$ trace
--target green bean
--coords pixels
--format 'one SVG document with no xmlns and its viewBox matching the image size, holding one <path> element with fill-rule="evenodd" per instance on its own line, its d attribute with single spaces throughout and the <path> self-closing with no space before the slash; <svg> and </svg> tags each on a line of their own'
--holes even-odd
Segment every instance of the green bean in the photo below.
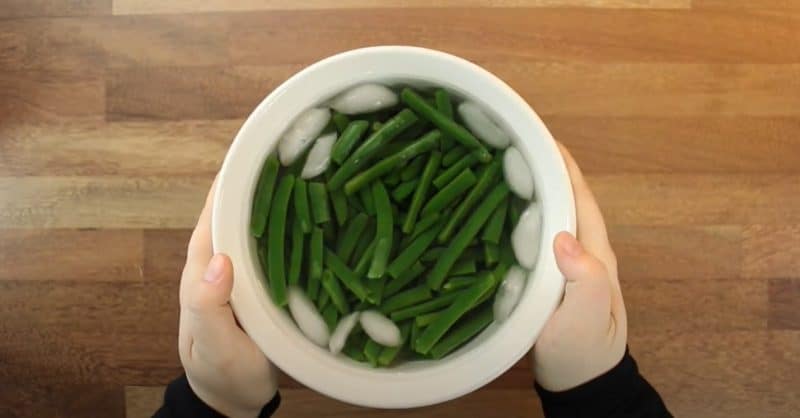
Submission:
<svg viewBox="0 0 800 418">
<path fill-rule="evenodd" d="M 421 173 L 424 168 L 426 161 L 424 157 L 420 156 L 415 158 L 403 168 L 400 172 L 401 180 L 405 182 L 413 179 L 417 179 Z"/>
<path fill-rule="evenodd" d="M 499 204 L 509 194 L 509 187 L 504 183 L 500 183 L 497 187 L 488 194 L 465 223 L 461 229 L 448 244 L 448 248 L 437 261 L 427 277 L 427 283 L 434 290 L 439 289 L 443 281 L 461 254 L 475 237 Z"/>
<path fill-rule="evenodd" d="M 434 247 L 427 250 L 420 258 L 423 262 L 429 262 L 434 261 L 439 258 L 444 250 L 446 250 L 446 247 Z"/>
<path fill-rule="evenodd" d="M 460 146 L 456 146 L 451 149 L 443 156 L 442 161 L 442 167 L 449 167 L 459 161 L 468 154 L 469 150 L 467 148 Z"/>
<path fill-rule="evenodd" d="M 387 299 L 380 307 L 380 311 L 385 314 L 389 314 L 403 308 L 430 300 L 433 296 L 429 288 L 424 284 L 412 288 L 398 293 Z"/>
<path fill-rule="evenodd" d="M 260 239 L 257 243 L 257 249 L 256 249 L 259 262 L 263 272 L 262 279 L 268 289 L 269 286 L 268 279 L 266 276 L 268 273 L 268 269 L 267 248 L 266 244 L 262 242 L 264 239 Z"/>
<path fill-rule="evenodd" d="M 357 120 L 349 123 L 338 139 L 333 145 L 331 153 L 331 159 L 338 164 L 342 164 L 348 157 L 355 146 L 360 140 L 369 127 L 369 122 L 364 120 Z"/>
<path fill-rule="evenodd" d="M 360 277 L 355 274 L 336 254 L 325 247 L 324 254 L 325 264 L 341 281 L 359 300 L 363 301 L 368 298 L 368 293 L 366 288 Z"/>
<path fill-rule="evenodd" d="M 369 364 L 373 367 L 377 367 L 378 363 L 378 357 L 383 349 L 384 347 L 379 344 L 370 338 L 364 346 L 364 354 Z"/>
<path fill-rule="evenodd" d="M 508 219 L 510 222 L 510 229 L 514 230 L 513 229 L 518 223 L 522 213 L 524 210 L 524 206 L 520 202 L 521 200 L 514 197 L 513 196 L 510 200 L 508 212 Z"/>
<path fill-rule="evenodd" d="M 418 237 L 419 235 L 435 225 L 442 219 L 445 219 L 449 212 L 440 213 L 432 213 L 421 218 L 414 228 L 411 234 L 411 237 L 414 238 Z"/>
<path fill-rule="evenodd" d="M 360 238 L 367 226 L 369 218 L 365 213 L 360 213 L 351 219 L 344 231 L 340 236 L 339 242 L 337 246 L 337 255 L 343 260 L 349 260 Z"/>
<path fill-rule="evenodd" d="M 338 230 L 334 222 L 327 222 L 323 224 L 322 223 L 323 237 L 326 242 L 334 242 L 336 239 Z"/>
<path fill-rule="evenodd" d="M 449 273 L 450 275 L 457 276 L 476 273 L 477 272 L 476 263 L 474 259 L 465 259 L 457 261 L 451 269 Z"/>
<path fill-rule="evenodd" d="M 336 190 L 329 193 L 335 217 L 338 225 L 343 226 L 348 218 L 348 211 L 349 211 L 347 199 L 344 193 L 340 190 Z"/>
<path fill-rule="evenodd" d="M 293 201 L 295 210 L 295 215 L 299 222 L 299 225 L 303 232 L 307 234 L 311 232 L 311 228 L 312 224 L 308 198 L 307 185 L 306 181 L 300 178 L 297 178 L 294 185 Z"/>
<path fill-rule="evenodd" d="M 359 197 L 364 209 L 364 212 L 371 216 L 375 216 L 376 214 L 374 203 L 372 196 L 371 189 L 369 188 L 362 188 L 359 192 Z"/>
<path fill-rule="evenodd" d="M 320 291 L 319 297 L 317 301 L 317 307 L 318 311 L 322 312 L 328 305 L 330 301 L 330 297 L 328 293 L 326 291 L 322 291 L 321 293 Z"/>
<path fill-rule="evenodd" d="M 337 132 L 340 137 L 346 129 L 349 124 L 351 123 L 349 117 L 346 115 L 335 111 L 331 119 L 336 127 Z"/>
<path fill-rule="evenodd" d="M 372 239 L 362 254 L 358 259 L 354 269 L 355 274 L 359 277 L 364 277 L 368 270 L 371 263 L 377 241 L 374 239 Z"/>
<path fill-rule="evenodd" d="M 266 227 L 276 183 L 280 164 L 276 155 L 278 153 L 274 153 L 264 163 L 256 188 L 256 192 L 253 203 L 250 226 L 251 235 L 258 237 L 262 236 Z"/>
<path fill-rule="evenodd" d="M 409 336 L 411 331 L 411 323 L 410 321 L 400 325 L 401 337 L 402 343 L 395 347 L 385 347 L 381 352 L 378 358 L 378 364 L 385 367 L 390 365 L 395 359 L 404 346 L 408 341 Z"/>
<path fill-rule="evenodd" d="M 304 234 L 302 229 L 299 225 L 299 221 L 295 218 L 291 236 L 291 252 L 289 256 L 290 259 L 288 275 L 288 284 L 298 284 L 300 280 L 303 259 L 304 241 Z"/>
<path fill-rule="evenodd" d="M 418 119 L 414 124 L 405 131 L 399 135 L 398 134 L 397 141 L 415 139 L 422 135 L 424 132 L 430 128 L 430 124 L 427 120 L 423 119 Z"/>
<path fill-rule="evenodd" d="M 378 131 L 383 127 L 383 123 L 379 121 L 375 121 L 371 124 L 371 128 L 370 129 L 373 133 Z"/>
<path fill-rule="evenodd" d="M 487 162 L 491 159 L 491 155 L 478 139 L 465 128 L 452 120 L 425 101 L 425 100 L 412 90 L 408 88 L 404 88 L 401 93 L 401 100 L 417 113 L 432 123 L 444 133 L 450 136 L 471 150 L 477 151 L 479 160 Z"/>
<path fill-rule="evenodd" d="M 395 294 L 404 288 L 421 275 L 425 271 L 425 267 L 419 262 L 417 262 L 398 277 L 390 281 L 384 289 L 384 297 L 389 297 Z"/>
<path fill-rule="evenodd" d="M 326 187 L 323 183 L 315 182 L 311 182 L 307 185 L 308 189 L 313 217 L 316 224 L 321 224 L 331 221 Z"/>
<path fill-rule="evenodd" d="M 333 304 L 342 315 L 345 315 L 350 312 L 350 309 L 342 289 L 337 278 L 333 274 L 330 270 L 324 270 L 321 281 L 323 287 L 329 295 Z"/>
<path fill-rule="evenodd" d="M 363 351 L 359 348 L 352 346 L 346 346 L 342 349 L 342 353 L 353 360 L 357 362 L 365 362 L 366 358 L 364 355 Z"/>
<path fill-rule="evenodd" d="M 402 183 L 395 188 L 392 192 L 392 198 L 397 202 L 401 202 L 413 194 L 419 183 L 419 179 L 412 179 Z"/>
<path fill-rule="evenodd" d="M 351 333 L 349 337 L 347 338 L 345 346 L 342 351 L 347 356 L 357 361 L 362 362 L 366 361 L 366 357 L 364 357 L 363 350 L 368 338 L 364 332 L 357 326 Z"/>
<path fill-rule="evenodd" d="M 497 245 L 500 241 L 509 206 L 509 200 L 505 199 L 492 214 L 483 231 L 482 238 L 483 241 Z"/>
<path fill-rule="evenodd" d="M 475 185 L 463 200 L 456 208 L 449 218 L 447 223 L 438 236 L 439 243 L 443 243 L 447 242 L 455 231 L 461 224 L 463 220 L 473 208 L 488 189 L 495 184 L 501 169 L 500 158 L 497 158 L 486 166 Z"/>
<path fill-rule="evenodd" d="M 422 216 L 441 211 L 454 202 L 471 187 L 477 182 L 477 178 L 471 170 L 467 168 L 460 174 L 433 196 L 423 208 L 421 212 Z"/>
<path fill-rule="evenodd" d="M 408 343 L 409 347 L 412 351 L 416 351 L 415 347 L 415 343 L 418 336 L 421 330 L 421 328 L 416 325 L 415 321 L 411 321 L 411 329 L 409 337 L 409 341 Z"/>
<path fill-rule="evenodd" d="M 388 274 L 395 278 L 399 277 L 402 273 L 409 269 L 414 263 L 418 261 L 435 239 L 439 231 L 439 228 L 431 228 L 420 235 L 415 239 L 404 249 L 397 256 L 389 265 L 386 270 Z"/>
<path fill-rule="evenodd" d="M 395 139 L 387 144 L 383 147 L 375 154 L 374 159 L 380 160 L 386 158 L 395 154 L 399 152 L 403 149 L 410 145 L 419 138 L 415 138 L 404 140 Z"/>
<path fill-rule="evenodd" d="M 356 213 L 361 212 L 366 212 L 362 202 L 360 196 L 346 196 L 342 190 L 335 191 L 340 193 L 346 197 L 348 205 L 348 207 L 352 209 L 352 212 Z M 362 189 L 362 191 L 364 190 L 366 189 Z"/>
<path fill-rule="evenodd" d="M 388 194 L 382 182 L 378 181 L 372 184 L 372 193 L 377 216 L 376 238 L 377 242 L 370 267 L 367 276 L 371 279 L 377 279 L 382 277 L 385 271 L 388 260 L 392 251 L 393 237 L 393 218 L 391 204 Z"/>
<path fill-rule="evenodd" d="M 391 119 L 387 121 L 381 129 L 371 134 L 341 165 L 328 182 L 328 185 L 331 190 L 335 190 L 343 186 L 346 181 L 348 180 L 371 161 L 377 152 L 387 143 L 393 139 L 401 132 L 413 124 L 418 118 L 411 110 L 404 109 Z"/>
<path fill-rule="evenodd" d="M 441 294 L 430 300 L 416 305 L 410 306 L 394 312 L 390 315 L 392 320 L 396 322 L 416 317 L 422 314 L 432 312 L 451 305 L 455 300 L 464 290 L 460 290 Z"/>
<path fill-rule="evenodd" d="M 499 245 L 488 242 L 484 242 L 484 261 L 487 267 L 494 266 L 499 260 L 500 252 Z"/>
<path fill-rule="evenodd" d="M 435 345 L 434 345 L 430 351 L 431 356 L 435 359 L 440 359 L 471 339 L 485 329 L 493 320 L 493 310 L 491 305 L 487 305 L 467 318 L 454 328 Z"/>
<path fill-rule="evenodd" d="M 459 294 L 450 306 L 444 310 L 433 321 L 421 334 L 416 341 L 416 347 L 417 351 L 423 354 L 427 354 L 431 349 L 456 322 L 474 307 L 476 302 L 487 292 L 492 288 L 494 281 L 491 275 L 486 276 Z"/>
<path fill-rule="evenodd" d="M 448 184 L 461 173 L 462 173 L 464 169 L 469 168 L 478 163 L 478 159 L 473 155 L 469 154 L 437 176 L 433 181 L 434 186 L 438 189 L 445 187 Z"/>
<path fill-rule="evenodd" d="M 278 306 L 285 306 L 287 302 L 286 291 L 285 248 L 284 243 L 286 235 L 286 224 L 288 208 L 294 182 L 294 176 L 290 175 L 286 175 L 279 182 L 275 194 L 274 202 L 271 206 L 269 219 L 268 254 L 268 276 L 273 299 Z"/>
<path fill-rule="evenodd" d="M 435 148 L 442 134 L 437 129 L 430 132 L 418 140 L 404 148 L 398 152 L 381 160 L 367 169 L 356 175 L 349 180 L 344 187 L 346 194 L 351 195 L 360 189 L 368 185 L 374 180 L 388 173 L 397 167 L 418 155 Z"/>
<path fill-rule="evenodd" d="M 441 289 L 445 292 L 448 292 L 462 289 L 468 287 L 473 284 L 478 280 L 478 276 L 472 275 L 463 275 L 449 278 L 443 285 Z"/>
<path fill-rule="evenodd" d="M 332 304 L 328 304 L 321 314 L 331 333 L 335 329 L 338 322 L 339 317 L 339 313 L 336 307 Z"/>
<path fill-rule="evenodd" d="M 308 271 L 309 278 L 308 281 L 308 295 L 312 300 L 316 300 L 318 293 L 323 270 L 323 233 L 321 229 L 322 228 L 314 227 L 311 234 L 309 246 Z"/>
<path fill-rule="evenodd" d="M 433 178 L 439 167 L 441 159 L 441 153 L 434 151 L 431 154 L 422 173 L 418 186 L 413 196 L 409 207 L 408 214 L 401 230 L 407 234 L 411 233 L 414 229 L 415 223 L 428 193 Z"/>
<path fill-rule="evenodd" d="M 453 109 L 449 94 L 445 89 L 437 89 L 434 94 L 435 105 L 438 111 L 451 120 L 453 119 Z M 454 139 L 448 135 L 444 135 L 442 143 L 442 150 L 448 150 L 452 148 L 455 143 Z"/>
<path fill-rule="evenodd" d="M 382 302 L 384 290 L 386 284 L 386 280 L 370 280 L 367 282 L 367 286 L 369 294 L 376 305 L 380 304 Z"/>
<path fill-rule="evenodd" d="M 415 319 L 415 324 L 421 328 L 427 327 L 437 316 L 441 314 L 441 311 L 437 311 L 435 312 L 431 312 L 417 316 Z"/>
<path fill-rule="evenodd" d="M 401 180 L 399 171 L 395 170 L 383 177 L 383 180 L 386 185 L 395 186 L 400 183 Z"/>
</svg>

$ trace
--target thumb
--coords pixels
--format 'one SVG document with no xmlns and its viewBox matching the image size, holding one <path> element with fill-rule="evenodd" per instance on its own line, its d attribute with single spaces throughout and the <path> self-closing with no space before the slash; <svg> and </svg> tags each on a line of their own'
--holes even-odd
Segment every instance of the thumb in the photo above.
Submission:
<svg viewBox="0 0 800 418">
<path fill-rule="evenodd" d="M 570 312 L 585 312 L 593 315 L 610 316 L 611 287 L 607 269 L 599 259 L 587 252 L 578 240 L 571 234 L 567 232 L 560 232 L 554 240 L 554 249 L 558 267 L 567 280 L 564 298 L 559 311 L 564 310 Z"/>
<path fill-rule="evenodd" d="M 200 278 L 195 278 L 187 293 L 186 302 L 192 338 L 198 343 L 218 341 L 226 341 L 232 329 L 237 329 L 229 303 L 233 282 L 233 268 L 230 260 L 225 254 L 216 254 L 211 259 L 204 274 Z"/>
</svg>

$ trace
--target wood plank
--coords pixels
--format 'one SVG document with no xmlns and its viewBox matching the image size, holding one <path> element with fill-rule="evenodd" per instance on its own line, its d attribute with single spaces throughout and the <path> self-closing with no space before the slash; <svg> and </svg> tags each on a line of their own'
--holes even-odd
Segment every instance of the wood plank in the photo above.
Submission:
<svg viewBox="0 0 800 418">
<path fill-rule="evenodd" d="M 736 279 L 728 280 L 652 280 L 648 281 L 636 280 L 622 280 L 623 294 L 626 303 L 629 325 L 629 333 L 640 336 L 655 333 L 696 332 L 717 332 L 751 330 L 766 330 L 768 317 L 771 319 L 772 305 L 768 297 L 768 285 L 766 281 L 748 281 Z"/>
<path fill-rule="evenodd" d="M 800 129 L 800 119 L 793 117 L 629 117 L 591 117 L 551 115 L 544 117 L 544 121 L 555 137 L 566 145 L 586 173 L 599 173 L 658 172 L 663 173 L 690 172 L 694 173 L 777 172 L 797 173 L 800 169 L 800 138 L 796 134 Z M 537 102 L 531 101 L 535 107 Z"/>
<path fill-rule="evenodd" d="M 800 188 L 800 177 L 787 175 L 745 175 L 741 174 L 719 175 L 669 175 L 648 174 L 644 175 L 604 175 L 586 176 L 603 212 L 607 224 L 644 225 L 703 225 L 760 223 L 769 224 L 800 223 L 800 213 L 796 209 L 800 204 L 800 197 L 794 192 Z"/>
<path fill-rule="evenodd" d="M 151 418 L 156 410 L 163 404 L 163 400 L 165 387 L 159 386 L 127 386 L 124 388 L 125 400 L 125 418 Z"/>
<path fill-rule="evenodd" d="M 744 258 L 742 262 L 743 275 L 747 277 L 768 278 L 800 278 L 800 225 L 786 220 L 776 220 L 775 224 L 769 225 L 760 224 L 748 226 L 743 232 L 744 240 L 743 246 L 744 250 Z"/>
<path fill-rule="evenodd" d="M 800 306 L 800 279 L 769 279 L 769 329 L 787 329 L 800 330 L 800 311 L 797 306 Z"/>
<path fill-rule="evenodd" d="M 183 229 L 179 230 L 146 230 L 144 233 L 144 275 L 149 280 L 177 280 L 180 276 L 186 260 L 186 253 L 188 244 L 192 231 L 191 229 Z"/>
<path fill-rule="evenodd" d="M 800 9 L 800 4 L 794 0 L 692 0 L 691 6 L 695 9 L 755 9 L 779 10 L 786 9 Z"/>
<path fill-rule="evenodd" d="M 102 74 L 106 61 L 106 52 L 103 47 L 103 38 L 109 36 L 110 18 L 89 17 L 87 18 L 50 18 L 5 20 L 0 28 L 0 66 L 4 71 L 21 70 L 31 70 L 55 72 L 64 71 L 80 74 L 88 73 Z"/>
<path fill-rule="evenodd" d="M 203 177 L 0 177 L 0 228 L 165 228 L 194 226 L 197 217 L 212 180 L 211 176 Z"/>
<path fill-rule="evenodd" d="M 0 176 L 36 175 L 41 176 L 98 176 L 102 175 L 123 176 L 143 176 L 164 175 L 175 176 L 206 175 L 213 176 L 218 170 L 229 145 L 243 121 L 239 120 L 222 120 L 216 121 L 159 122 L 125 123 L 79 122 L 37 124 L 13 124 L 0 131 Z"/>
<path fill-rule="evenodd" d="M 77 417 L 86 418 L 125 418 L 125 401 L 122 388 L 99 385 L 81 385 L 77 384 L 63 385 L 32 385 L 27 383 L 13 382 L 2 382 L 0 386 L 0 414 L 5 417 L 22 418 L 38 418 L 42 417 L 59 418 L 73 418 Z"/>
<path fill-rule="evenodd" d="M 740 276 L 742 255 L 742 234 L 740 226 L 699 226 L 695 227 L 673 226 L 608 225 L 609 237 L 618 259 L 620 278 L 635 283 L 646 283 L 654 279 L 685 279 L 702 280 L 718 278 L 732 278 Z"/>
<path fill-rule="evenodd" d="M 0 10 L 0 18 L 40 17 L 45 16 L 53 17 L 60 16 L 75 16 L 106 15 L 111 13 L 111 6 L 112 0 L 6 0 Z"/>
<path fill-rule="evenodd" d="M 718 418 L 737 416 L 746 417 L 787 418 L 793 416 L 800 406 L 800 393 L 786 389 L 800 386 L 800 375 L 796 372 L 800 367 L 800 358 L 796 354 L 796 348 L 800 343 L 800 331 L 741 331 L 737 332 L 707 333 L 709 332 L 650 335 L 630 334 L 630 346 L 633 354 L 638 361 L 642 372 L 662 395 L 667 405 L 675 416 Z"/>
<path fill-rule="evenodd" d="M 105 88 L 103 79 L 96 74 L 40 71 L 0 71 L 0 123 L 4 126 L 12 126 L 11 121 L 15 123 L 72 120 L 101 120 L 105 115 Z M 2 56 L 0 56 L 0 67 L 2 67 Z"/>
<path fill-rule="evenodd" d="M 165 2 L 154 0 L 115 0 L 113 7 L 113 13 L 118 15 L 135 14 L 193 13 L 200 12 L 270 10 L 344 9 L 357 8 L 447 8 L 456 6 L 461 7 L 581 7 L 604 8 L 634 8 L 685 9 L 690 7 L 692 0 L 436 0 L 432 1 L 420 0 L 406 0 L 389 2 L 377 0 L 342 0 L 333 4 L 328 0 L 315 0 L 299 2 L 288 0 L 242 0 L 233 2 L 221 0 L 205 1 L 199 4 L 188 0 L 176 0 Z"/>
<path fill-rule="evenodd" d="M 143 241 L 142 232 L 137 230 L 16 230 L 0 229 L 0 280 L 68 280 L 91 281 L 138 281 L 142 279 L 143 261 Z"/>
</svg>

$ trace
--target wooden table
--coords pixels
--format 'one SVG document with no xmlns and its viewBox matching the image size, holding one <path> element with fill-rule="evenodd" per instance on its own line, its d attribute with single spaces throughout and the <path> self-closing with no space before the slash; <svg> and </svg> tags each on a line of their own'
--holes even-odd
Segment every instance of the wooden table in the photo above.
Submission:
<svg viewBox="0 0 800 418">
<path fill-rule="evenodd" d="M 800 409 L 800 6 L 797 0 L 404 0 L 393 5 L 375 0 L 304 1 L 278 0 L 60 0 L 5 0 L 0 8 L 0 417 L 145 417 L 159 404 L 164 384 L 182 371 L 177 355 L 177 286 L 187 238 L 208 187 L 235 132 L 255 104 L 285 78 L 315 60 L 346 49 L 375 44 L 413 44 L 445 50 L 473 60 L 505 79 L 539 112 L 556 137 L 570 147 L 582 165 L 604 211 L 617 254 L 630 320 L 630 345 L 642 368 L 676 415 L 688 417 L 791 417 Z M 444 405 L 417 411 L 381 412 L 356 408 L 322 397 L 285 378 L 280 417 L 425 416 L 541 416 L 528 363 L 523 362 L 481 391 Z"/>
</svg>

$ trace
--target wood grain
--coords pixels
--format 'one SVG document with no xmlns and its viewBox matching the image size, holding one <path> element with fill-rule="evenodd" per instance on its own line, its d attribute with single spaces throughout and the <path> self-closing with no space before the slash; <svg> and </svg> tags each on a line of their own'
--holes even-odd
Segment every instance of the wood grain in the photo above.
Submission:
<svg viewBox="0 0 800 418">
<path fill-rule="evenodd" d="M 38 418 L 42 417 L 59 418 L 103 418 L 111 416 L 123 416 L 125 409 L 125 398 L 121 387 L 93 385 L 86 384 L 54 385 L 7 384 L 3 382 L 0 386 L 0 416 L 12 418 Z"/>
<path fill-rule="evenodd" d="M 800 310 L 797 309 L 800 304 L 800 279 L 771 279 L 769 282 L 769 329 L 787 329 L 800 330 Z"/>
<path fill-rule="evenodd" d="M 5 0 L 0 11 L 0 18 L 38 17 L 45 16 L 51 17 L 66 16 L 76 16 L 105 15 L 111 13 L 111 6 L 112 0 Z"/>
<path fill-rule="evenodd" d="M 742 262 L 743 275 L 747 277 L 772 278 L 800 278 L 800 224 L 778 222 L 771 225 L 758 224 L 747 227 L 743 232 L 744 240 L 745 257 Z"/>
<path fill-rule="evenodd" d="M 691 7 L 698 9 L 765 9 L 769 10 L 792 9 L 800 9 L 800 4 L 793 0 L 692 0 Z"/>
<path fill-rule="evenodd" d="M 41 122 L 83 120 L 103 120 L 105 111 L 105 95 L 104 82 L 99 76 L 87 73 L 52 72 L 48 71 L 0 71 L 0 127 L 0 135 L 12 122 Z"/>
</svg>

